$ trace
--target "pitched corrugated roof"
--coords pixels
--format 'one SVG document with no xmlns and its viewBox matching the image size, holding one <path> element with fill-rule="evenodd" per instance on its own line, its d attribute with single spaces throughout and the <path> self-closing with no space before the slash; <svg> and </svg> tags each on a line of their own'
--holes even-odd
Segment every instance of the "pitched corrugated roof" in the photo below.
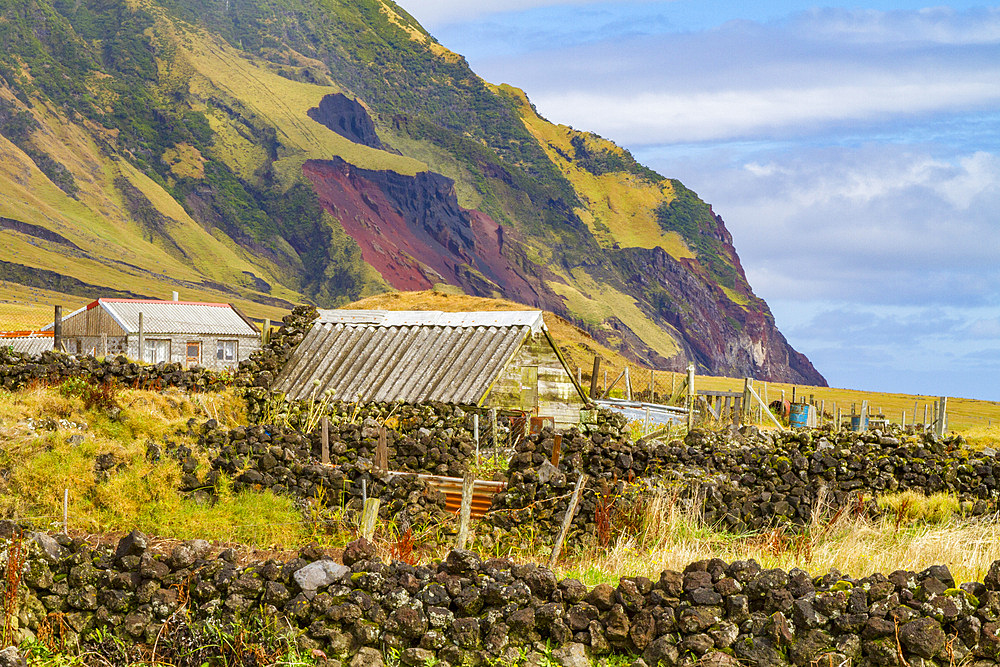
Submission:
<svg viewBox="0 0 1000 667">
<path fill-rule="evenodd" d="M 541 312 L 439 313 L 424 311 L 321 311 L 321 316 L 298 347 L 275 383 L 275 388 L 292 400 L 317 398 L 329 391 L 332 400 L 372 402 L 384 401 L 478 403 L 488 391 L 513 354 L 535 327 L 543 327 Z"/>
<path fill-rule="evenodd" d="M 257 329 L 235 310 L 231 304 L 217 303 L 154 300 L 101 298 L 63 317 L 64 321 L 78 314 L 96 307 L 101 307 L 128 333 L 138 333 L 139 312 L 143 313 L 143 327 L 145 335 L 168 334 L 239 335 L 258 335 Z M 43 329 L 51 330 L 54 325 L 50 324 Z"/>
</svg>

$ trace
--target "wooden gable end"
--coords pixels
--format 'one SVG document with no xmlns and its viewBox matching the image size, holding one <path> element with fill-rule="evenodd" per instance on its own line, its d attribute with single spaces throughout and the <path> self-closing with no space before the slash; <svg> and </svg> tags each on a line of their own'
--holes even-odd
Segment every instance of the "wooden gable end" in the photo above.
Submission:
<svg viewBox="0 0 1000 667">
<path fill-rule="evenodd" d="M 126 332 L 102 306 L 96 305 L 64 319 L 62 327 L 62 332 L 64 337 L 100 336 L 102 334 L 106 334 L 110 337 L 126 336 Z"/>
<path fill-rule="evenodd" d="M 540 331 L 527 337 L 510 359 L 484 400 L 483 405 L 502 409 L 523 410 L 536 415 L 554 417 L 557 424 L 563 426 L 579 424 L 580 411 L 584 406 L 584 402 L 571 375 L 564 366 L 562 360 L 544 331 Z"/>
</svg>

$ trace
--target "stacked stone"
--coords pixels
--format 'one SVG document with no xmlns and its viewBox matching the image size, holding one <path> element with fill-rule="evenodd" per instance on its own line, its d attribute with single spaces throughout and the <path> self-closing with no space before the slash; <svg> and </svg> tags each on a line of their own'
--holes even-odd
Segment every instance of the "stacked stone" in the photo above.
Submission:
<svg viewBox="0 0 1000 667">
<path fill-rule="evenodd" d="M 591 658 L 613 653 L 638 655 L 646 665 L 747 664 L 762 666 L 833 664 L 874 665 L 995 665 L 1000 655 L 1000 561 L 994 563 L 983 581 L 957 585 L 946 567 L 935 566 L 918 573 L 901 571 L 855 579 L 834 571 L 816 578 L 801 570 L 763 570 L 753 561 L 699 561 L 680 572 L 664 571 L 656 579 L 633 577 L 589 588 L 573 578 L 560 580 L 548 569 L 498 559 L 482 560 L 469 551 L 452 551 L 443 562 L 429 566 L 381 562 L 363 540 L 347 546 L 340 565 L 310 547 L 288 561 L 269 560 L 238 566 L 231 551 L 212 558 L 207 542 L 182 543 L 167 554 L 153 553 L 143 535 L 133 532 L 112 549 L 39 534 L 32 535 L 14 627 L 23 637 L 35 634 L 54 613 L 64 621 L 69 641 L 88 649 L 88 631 L 103 627 L 128 642 L 159 643 L 165 652 L 181 624 L 191 628 L 248 619 L 258 613 L 292 629 L 302 649 L 323 651 L 329 665 L 380 666 L 384 650 L 397 652 L 404 665 L 487 665 L 501 661 L 541 663 L 548 654 L 564 667 L 587 667 Z"/>
<path fill-rule="evenodd" d="M 248 468 L 255 469 L 265 479 L 256 481 L 268 487 L 285 483 L 289 471 L 278 468 L 298 461 L 303 465 L 320 460 L 322 452 L 322 433 L 318 426 L 307 435 L 298 430 L 279 425 L 259 425 L 235 428 L 230 430 L 220 429 L 214 420 L 209 420 L 199 433 L 199 446 L 203 451 L 218 452 L 219 463 L 216 467 L 226 472 Z M 459 429 L 430 430 L 422 427 L 405 435 L 393 428 L 385 428 L 389 469 L 396 471 L 462 477 L 469 462 L 474 459 L 475 446 L 471 432 Z M 330 463 L 337 465 L 370 465 L 375 459 L 382 426 L 371 417 L 359 422 L 330 422 L 328 429 Z M 276 447 L 281 450 L 271 453 L 278 463 L 262 457 L 265 451 Z"/>
<path fill-rule="evenodd" d="M 474 459 L 475 446 L 472 431 L 464 427 L 464 418 L 459 420 L 459 425 L 447 425 L 446 419 L 435 419 L 438 423 L 430 428 L 403 422 L 411 414 L 417 415 L 416 424 L 428 423 L 423 414 L 432 411 L 432 406 L 416 405 L 402 405 L 398 411 L 401 415 L 400 422 L 393 428 L 385 428 L 389 466 L 393 470 L 424 473 L 445 476 L 462 477 L 469 462 Z M 360 422 L 332 422 L 329 431 L 331 462 L 350 464 L 363 460 L 374 461 L 381 428 L 380 421 L 368 416 Z M 318 456 L 321 450 L 321 432 L 317 429 L 310 434 L 313 455 Z"/>
<path fill-rule="evenodd" d="M 273 334 L 268 342 L 239 365 L 241 374 L 245 374 L 252 378 L 253 386 L 265 389 L 270 387 L 274 379 L 280 372 L 296 347 L 302 340 L 311 327 L 313 322 L 318 316 L 318 312 L 313 305 L 300 305 L 293 308 L 291 312 L 283 318 L 281 327 Z"/>
<path fill-rule="evenodd" d="M 135 363 L 120 355 L 99 360 L 89 355 L 73 356 L 51 351 L 47 351 L 35 357 L 0 347 L 0 388 L 9 391 L 16 391 L 33 384 L 55 385 L 72 378 L 83 378 L 95 384 L 111 383 L 125 388 L 157 389 L 168 387 L 177 387 L 190 391 L 219 391 L 235 381 L 230 375 L 202 368 L 184 369 L 180 363 L 164 363 L 149 365 Z"/>
<path fill-rule="evenodd" d="M 649 495 L 654 488 L 683 502 L 695 504 L 705 522 L 737 532 L 766 529 L 777 525 L 808 526 L 819 503 L 834 511 L 847 508 L 870 514 L 877 511 L 871 500 L 878 495 L 909 490 L 924 494 L 944 492 L 958 497 L 966 514 L 982 515 L 996 510 L 1000 501 L 1000 457 L 995 450 L 970 451 L 959 436 L 940 438 L 931 433 L 907 434 L 903 431 L 858 433 L 826 429 L 771 432 L 748 427 L 736 436 L 695 429 L 683 439 L 664 444 L 637 445 L 614 430 L 597 430 L 585 435 L 574 429 L 562 435 L 562 455 L 558 467 L 550 464 L 555 434 L 548 431 L 526 438 L 511 460 L 511 476 L 507 491 L 495 498 L 491 523 L 506 529 L 528 521 L 542 521 L 545 534 L 554 534 L 569 503 L 568 493 L 581 472 L 592 478 L 574 523 L 578 530 L 594 534 L 597 528 L 597 508 L 608 504 L 610 497 L 620 506 Z"/>
<path fill-rule="evenodd" d="M 401 523 L 427 523 L 444 520 L 448 515 L 444 496 L 414 474 L 391 475 L 373 470 L 370 459 L 355 458 L 338 465 L 323 465 L 319 463 L 318 445 L 299 431 L 279 426 L 250 426 L 224 430 L 208 421 L 202 428 L 199 445 L 204 451 L 217 452 L 211 462 L 211 468 L 202 480 L 185 470 L 184 482 L 186 490 L 211 489 L 216 485 L 219 473 L 224 473 L 233 480 L 235 489 L 268 490 L 304 501 L 323 499 L 326 504 L 360 511 L 364 497 L 381 498 L 380 516 Z M 189 465 L 190 454 L 179 449 L 175 455 L 180 455 L 182 466 Z"/>
</svg>

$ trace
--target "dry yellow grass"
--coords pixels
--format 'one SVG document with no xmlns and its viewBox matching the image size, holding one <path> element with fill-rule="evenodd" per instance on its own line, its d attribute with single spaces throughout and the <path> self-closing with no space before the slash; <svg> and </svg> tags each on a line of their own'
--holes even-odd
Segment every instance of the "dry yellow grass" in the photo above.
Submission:
<svg viewBox="0 0 1000 667">
<path fill-rule="evenodd" d="M 622 537 L 606 548 L 588 547 L 579 550 L 561 566 L 562 574 L 577 577 L 589 584 L 617 581 L 622 576 L 655 576 L 663 569 L 681 570 L 692 562 L 717 557 L 727 561 L 754 559 L 765 568 L 789 569 L 799 567 L 815 576 L 827 573 L 834 568 L 853 577 L 862 577 L 878 572 L 886 574 L 899 569 L 919 571 L 936 564 L 947 565 L 958 582 L 981 581 L 993 561 L 1000 559 L 1000 524 L 995 516 L 985 520 L 951 518 L 936 522 L 913 521 L 897 527 L 894 518 L 887 516 L 877 521 L 847 517 L 828 525 L 818 523 L 800 537 L 777 532 L 751 536 L 737 536 L 713 531 L 662 498 L 648 511 L 645 532 L 637 537 Z"/>
<path fill-rule="evenodd" d="M 913 423 L 915 405 L 917 422 L 923 422 L 924 408 L 926 404 L 929 418 L 933 418 L 933 404 L 939 397 L 933 396 L 880 392 L 871 392 L 859 390 L 794 385 L 796 399 L 813 397 L 816 402 L 824 402 L 825 411 L 833 416 L 837 407 L 845 414 L 850 414 L 852 403 L 859 411 L 863 401 L 868 401 L 870 414 L 884 414 L 890 422 L 901 423 L 905 411 L 907 424 Z M 994 421 L 1000 427 L 1000 402 L 948 396 L 948 429 L 958 432 L 965 432 L 971 429 L 987 427 Z M 743 379 L 702 376 L 696 378 L 696 389 L 742 391 Z M 766 389 L 757 383 L 758 392 L 766 391 L 769 402 L 781 398 L 783 390 L 786 399 L 791 400 L 793 385 L 788 383 L 766 383 Z"/>
</svg>

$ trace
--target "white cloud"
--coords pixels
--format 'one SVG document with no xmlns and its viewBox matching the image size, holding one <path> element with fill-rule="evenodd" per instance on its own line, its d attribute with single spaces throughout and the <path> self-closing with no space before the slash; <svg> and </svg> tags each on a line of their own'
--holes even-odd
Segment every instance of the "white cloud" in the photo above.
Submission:
<svg viewBox="0 0 1000 667">
<path fill-rule="evenodd" d="M 916 148 L 874 144 L 860 147 L 797 148 L 761 151 L 747 158 L 721 165 L 716 155 L 669 166 L 660 163 L 651 150 L 643 154 L 659 171 L 678 175 L 726 220 L 754 290 L 766 299 L 804 302 L 850 298 L 857 304 L 958 306 L 999 302 L 1000 283 L 1000 157 L 984 151 L 947 157 Z"/>
<path fill-rule="evenodd" d="M 944 395 L 1000 400 L 1000 385 L 995 380 L 1000 370 L 1000 341 L 995 334 L 1000 328 L 999 308 L 968 309 L 877 306 L 861 306 L 850 301 L 816 301 L 805 310 L 798 304 L 775 300 L 772 304 L 779 325 L 786 334 L 808 349 L 810 358 L 825 374 L 832 386 L 939 396 Z M 787 312 L 794 313 L 797 317 L 785 318 Z"/>
<path fill-rule="evenodd" d="M 992 44 L 1000 42 L 1000 9 L 989 8 L 960 12 L 948 7 L 933 7 L 912 11 L 849 10 L 838 8 L 814 9 L 794 17 L 789 23 L 797 30 L 809 32 L 814 38 L 825 38 L 839 43 L 850 42 L 861 44 L 907 44 L 922 43 L 952 45 L 969 45 Z"/>
<path fill-rule="evenodd" d="M 895 12 L 816 10 L 771 23 L 732 21 L 710 30 L 645 34 L 646 29 L 670 31 L 670 22 L 645 19 L 642 25 L 618 24 L 610 36 L 592 27 L 586 32 L 603 40 L 564 47 L 567 22 L 532 24 L 515 29 L 491 22 L 487 31 L 470 36 L 469 48 L 490 53 L 489 43 L 499 43 L 501 56 L 481 58 L 468 54 L 476 70 L 489 81 L 510 83 L 525 89 L 542 114 L 555 121 L 589 129 L 626 144 L 710 141 L 757 136 L 794 137 L 861 122 L 870 123 L 974 109 L 1000 109 L 1000 9 L 966 11 L 934 10 Z M 521 39 L 524 52 L 512 55 L 509 49 Z"/>
<path fill-rule="evenodd" d="M 950 202 L 956 209 L 967 210 L 983 195 L 989 193 L 996 194 L 1000 188 L 1000 159 L 995 155 L 982 151 L 978 151 L 973 155 L 962 158 L 961 163 L 962 169 L 949 178 L 935 185 L 934 189 Z"/>
<path fill-rule="evenodd" d="M 624 4 L 634 4 L 636 0 L 476 0 L 472 2 L 465 0 L 396 0 L 398 4 L 427 27 L 458 21 L 472 21 L 491 14 L 516 12 L 543 7 L 563 5 L 583 5 L 600 3 L 605 5 Z"/>
<path fill-rule="evenodd" d="M 1000 66 L 994 69 L 951 73 L 950 77 L 923 82 L 902 80 L 898 74 L 875 76 L 851 84 L 819 81 L 812 87 L 753 89 L 689 92 L 643 92 L 622 96 L 616 91 L 590 91 L 540 92 L 531 97 L 544 116 L 577 126 L 587 128 L 625 143 L 665 143 L 707 141 L 759 135 L 785 134 L 790 127 L 811 128 L 835 122 L 882 120 L 893 114 L 915 114 L 958 110 L 1000 104 Z"/>
<path fill-rule="evenodd" d="M 967 333 L 970 337 L 996 341 L 1000 341 L 1000 316 L 989 318 L 980 318 L 973 321 L 965 328 Z"/>
</svg>

